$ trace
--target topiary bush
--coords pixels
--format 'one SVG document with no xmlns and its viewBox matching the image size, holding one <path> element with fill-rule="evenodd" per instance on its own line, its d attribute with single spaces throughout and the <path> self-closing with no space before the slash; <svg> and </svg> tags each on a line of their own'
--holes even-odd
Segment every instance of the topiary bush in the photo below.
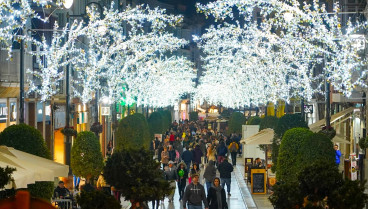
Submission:
<svg viewBox="0 0 368 209">
<path fill-rule="evenodd" d="M 329 138 L 331 141 L 336 135 L 336 130 L 332 127 L 331 126 L 329 127 L 324 126 L 321 131 L 320 131 L 317 133 L 323 134 Z"/>
<path fill-rule="evenodd" d="M 10 147 L 35 155 L 49 159 L 51 159 L 51 155 L 49 149 L 48 149 L 45 141 L 42 136 L 41 132 L 33 127 L 25 124 L 20 124 L 18 125 L 12 125 L 8 127 L 2 132 L 0 134 L 0 145 L 4 145 Z"/>
<path fill-rule="evenodd" d="M 365 187 L 365 182 L 353 181 L 343 178 L 336 165 L 332 162 L 324 160 L 317 160 L 312 163 L 304 167 L 299 173 L 296 181 L 282 182 L 277 183 L 273 188 L 273 192 L 269 199 L 274 207 L 278 209 L 291 208 L 300 208 L 302 209 L 317 208 L 324 209 L 322 208 L 345 209 L 347 208 L 352 209 L 363 209 L 368 199 L 368 195 L 364 193 Z"/>
<path fill-rule="evenodd" d="M 277 117 L 273 116 L 266 116 L 263 118 L 261 118 L 260 125 L 260 130 L 266 129 L 268 128 L 275 129 L 277 125 L 279 119 Z"/>
<path fill-rule="evenodd" d="M 299 184 L 296 182 L 287 182 L 289 183 L 281 182 L 277 182 L 273 187 L 273 192 L 269 197 L 269 199 L 271 203 L 274 207 L 276 209 L 287 209 L 298 208 L 295 206 L 301 206 L 303 203 L 303 195 L 302 195 L 300 190 L 297 185 Z"/>
<path fill-rule="evenodd" d="M 147 149 L 149 148 L 150 141 L 152 137 L 151 137 L 148 125 L 144 116 L 139 113 L 135 113 L 124 118 L 120 120 L 118 129 L 116 132 L 116 147 L 113 149 L 116 151 L 124 149 L 134 148 L 138 148 L 143 147 Z"/>
<path fill-rule="evenodd" d="M 92 191 L 88 192 L 82 191 L 81 194 L 76 197 L 77 202 L 81 209 L 120 209 L 121 207 L 120 203 L 111 195 L 109 195 L 102 191 Z"/>
<path fill-rule="evenodd" d="M 234 133 L 241 134 L 242 132 L 242 125 L 244 125 L 246 121 L 246 119 L 244 115 L 242 113 L 238 112 L 233 112 L 230 117 L 230 118 L 228 122 L 228 134 Z"/>
<path fill-rule="evenodd" d="M 0 133 L 0 145 L 4 145 L 10 147 L 12 147 L 18 150 L 22 151 L 41 157 L 52 160 L 51 155 L 49 150 L 41 134 L 38 130 L 31 126 L 24 124 L 20 124 L 18 125 L 14 125 L 7 127 L 4 131 Z M 53 182 L 37 182 L 34 184 L 29 184 L 28 189 L 32 197 L 36 197 L 45 199 L 46 201 L 50 201 L 53 194 L 53 188 L 54 190 Z"/>
<path fill-rule="evenodd" d="M 297 173 L 301 170 L 297 160 L 297 155 L 302 151 L 302 146 L 307 139 L 314 133 L 308 129 L 302 128 L 294 128 L 287 131 L 281 141 L 278 158 L 276 174 L 277 180 L 286 181 L 297 181 Z M 313 159 L 307 158 L 311 160 Z"/>
<path fill-rule="evenodd" d="M 281 139 L 286 131 L 290 129 L 298 127 L 310 129 L 309 128 L 307 124 L 302 118 L 300 114 L 286 114 L 280 118 L 274 131 L 277 138 Z"/>
<path fill-rule="evenodd" d="M 332 142 L 326 135 L 318 133 L 314 133 L 309 137 L 304 140 L 299 152 L 297 156 L 297 164 L 301 166 L 301 168 L 305 167 L 314 162 L 324 160 L 325 162 L 334 164 L 335 162 L 335 153 L 334 146 Z"/>
<path fill-rule="evenodd" d="M 276 171 L 277 167 L 278 159 L 277 161 L 279 150 L 279 146 L 281 142 L 281 139 L 285 132 L 290 129 L 300 127 L 309 129 L 308 125 L 307 124 L 302 118 L 300 114 L 286 114 L 279 119 L 277 124 L 274 130 L 275 134 L 273 135 L 275 136 L 273 141 L 272 148 L 272 159 L 273 165 L 271 169 L 274 173 Z"/>
<path fill-rule="evenodd" d="M 153 112 L 149 117 L 147 122 L 150 130 L 151 136 L 153 136 L 155 134 L 160 134 L 164 132 L 163 125 L 164 127 L 164 122 L 162 116 L 159 112 Z"/>
<path fill-rule="evenodd" d="M 114 187 L 115 189 L 119 190 L 126 200 L 133 200 L 140 203 L 153 200 L 162 199 L 172 191 L 168 181 L 164 180 L 163 171 L 159 169 L 160 163 L 153 159 L 152 153 L 144 148 L 136 149 L 125 149 L 115 153 L 107 160 L 103 175 L 107 183 Z"/>
<path fill-rule="evenodd" d="M 253 116 L 249 118 L 247 122 L 247 125 L 260 125 L 261 121 L 261 118 L 257 116 Z"/>
<path fill-rule="evenodd" d="M 366 138 L 360 138 L 358 144 L 359 142 L 359 147 L 364 150 L 364 149 L 368 148 L 368 139 L 367 141 L 368 137 Z"/>
<path fill-rule="evenodd" d="M 166 130 L 170 129 L 170 128 L 172 121 L 172 116 L 170 111 L 169 110 L 165 110 L 163 111 L 159 111 L 160 115 L 161 114 L 163 121 L 163 133 L 167 131 Z"/>
<path fill-rule="evenodd" d="M 77 137 L 74 142 L 71 151 L 71 167 L 75 175 L 89 179 L 92 177 L 96 177 L 100 174 L 103 169 L 104 164 L 99 141 L 95 134 L 90 131 L 86 131 L 78 133 Z"/>
<path fill-rule="evenodd" d="M 189 117 L 190 121 L 194 121 L 194 122 L 199 120 L 198 113 L 199 112 L 189 112 Z"/>
<path fill-rule="evenodd" d="M 48 181 L 38 181 L 34 184 L 28 184 L 27 187 L 32 197 L 39 198 L 43 199 L 49 202 L 50 201 L 53 194 L 54 188 L 54 182 Z"/>
</svg>

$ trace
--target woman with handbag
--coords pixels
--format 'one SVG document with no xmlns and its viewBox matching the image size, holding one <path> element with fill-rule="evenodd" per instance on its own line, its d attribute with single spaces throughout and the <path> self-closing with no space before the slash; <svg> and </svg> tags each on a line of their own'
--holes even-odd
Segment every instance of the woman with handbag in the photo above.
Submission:
<svg viewBox="0 0 368 209">
<path fill-rule="evenodd" d="M 226 201 L 226 199 L 225 190 L 221 187 L 220 183 L 220 179 L 217 177 L 215 178 L 214 178 L 212 187 L 210 188 L 208 192 L 207 199 L 209 205 L 209 209 L 228 209 L 228 205 Z"/>
</svg>

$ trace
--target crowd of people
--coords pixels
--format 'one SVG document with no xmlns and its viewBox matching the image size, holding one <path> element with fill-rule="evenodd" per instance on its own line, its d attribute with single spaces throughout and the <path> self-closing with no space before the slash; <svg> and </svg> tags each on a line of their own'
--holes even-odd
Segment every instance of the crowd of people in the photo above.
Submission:
<svg viewBox="0 0 368 209">
<path fill-rule="evenodd" d="M 207 128 L 207 124 L 203 122 L 174 121 L 170 130 L 167 131 L 162 140 L 157 137 L 152 141 L 150 147 L 156 158 L 161 163 L 161 167 L 165 174 L 165 178 L 175 190 L 168 196 L 169 202 L 173 202 L 174 193 L 177 185 L 179 194 L 179 198 L 182 202 L 183 208 L 196 209 L 202 208 L 202 202 L 206 208 L 215 209 L 223 209 L 228 208 L 226 198 L 231 196 L 231 173 L 236 163 L 236 159 L 240 151 L 240 142 L 241 136 L 236 134 L 226 135 L 223 130 L 216 131 Z M 159 200 L 152 201 L 152 208 L 159 208 Z M 229 156 L 231 156 L 232 163 L 228 163 Z M 201 169 L 205 169 L 201 177 Z M 202 180 L 204 186 L 202 186 L 200 179 Z M 226 185 L 227 195 L 224 188 Z M 219 178 L 217 175 L 217 170 L 219 173 Z"/>
</svg>

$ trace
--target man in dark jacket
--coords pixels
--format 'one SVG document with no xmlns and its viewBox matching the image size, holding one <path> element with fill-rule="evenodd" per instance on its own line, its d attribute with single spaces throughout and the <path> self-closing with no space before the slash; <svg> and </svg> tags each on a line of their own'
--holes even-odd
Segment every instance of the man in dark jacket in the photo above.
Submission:
<svg viewBox="0 0 368 209">
<path fill-rule="evenodd" d="M 176 187 L 176 181 L 178 180 L 177 171 L 173 161 L 169 161 L 168 165 L 169 166 L 165 168 L 165 176 L 166 180 L 170 182 L 170 186 L 174 188 L 173 192 L 168 196 L 169 200 L 169 202 L 173 202 L 173 198 L 175 193 Z"/>
<path fill-rule="evenodd" d="M 202 201 L 205 206 L 206 209 L 208 209 L 208 204 L 205 193 L 204 188 L 198 181 L 199 181 L 199 176 L 198 174 L 194 174 L 192 177 L 192 183 L 186 187 L 183 199 L 183 208 L 186 209 L 187 207 L 187 201 L 188 203 L 188 209 L 202 209 Z"/>
<path fill-rule="evenodd" d="M 221 185 L 222 188 L 224 188 L 225 183 L 227 187 L 228 196 L 231 196 L 230 192 L 231 178 L 231 173 L 233 170 L 233 166 L 229 163 L 227 158 L 225 158 L 223 162 L 220 165 L 219 163 L 218 169 L 220 173 Z"/>
<path fill-rule="evenodd" d="M 188 173 L 191 165 L 192 160 L 193 162 L 193 155 L 192 151 L 189 150 L 189 146 L 186 146 L 186 150 L 184 151 L 182 155 L 182 159 L 186 165 L 187 170 L 188 168 L 187 172 L 188 170 Z"/>
<path fill-rule="evenodd" d="M 220 141 L 220 143 L 217 149 L 218 163 L 219 164 L 221 164 L 225 158 L 228 152 L 228 150 L 226 146 L 225 145 L 224 141 Z"/>
<path fill-rule="evenodd" d="M 209 190 L 213 181 L 216 176 L 216 167 L 215 169 L 214 161 L 210 160 L 208 164 L 206 165 L 206 169 L 205 167 L 203 178 L 204 177 L 207 189 L 207 194 Z"/>
</svg>

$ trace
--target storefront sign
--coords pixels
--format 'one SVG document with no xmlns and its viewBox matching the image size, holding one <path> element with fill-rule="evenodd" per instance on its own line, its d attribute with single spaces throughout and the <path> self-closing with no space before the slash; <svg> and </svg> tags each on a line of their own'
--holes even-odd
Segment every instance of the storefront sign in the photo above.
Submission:
<svg viewBox="0 0 368 209">
<path fill-rule="evenodd" d="M 110 107 L 101 107 L 101 115 L 107 116 L 110 115 Z"/>
</svg>

